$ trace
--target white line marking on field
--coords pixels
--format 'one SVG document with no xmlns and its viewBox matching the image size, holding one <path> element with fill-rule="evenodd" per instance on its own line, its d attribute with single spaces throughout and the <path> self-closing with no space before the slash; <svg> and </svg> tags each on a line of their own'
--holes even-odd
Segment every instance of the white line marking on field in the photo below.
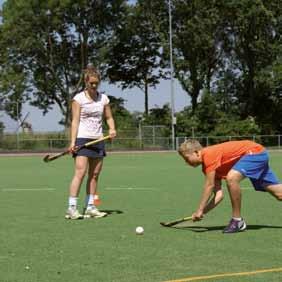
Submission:
<svg viewBox="0 0 282 282">
<path fill-rule="evenodd" d="M 3 192 L 16 192 L 21 191 L 19 192 L 24 191 L 30 191 L 34 192 L 34 191 L 38 192 L 49 191 L 55 191 L 55 188 L 4 188 L 0 190 Z"/>
<path fill-rule="evenodd" d="M 150 191 L 157 190 L 159 189 L 152 187 L 107 187 L 104 189 L 109 190 L 146 190 Z"/>
</svg>

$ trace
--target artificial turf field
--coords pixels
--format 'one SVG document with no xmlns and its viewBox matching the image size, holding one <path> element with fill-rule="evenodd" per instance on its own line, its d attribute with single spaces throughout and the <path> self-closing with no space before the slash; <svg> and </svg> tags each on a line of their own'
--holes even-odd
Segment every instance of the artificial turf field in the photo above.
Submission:
<svg viewBox="0 0 282 282">
<path fill-rule="evenodd" d="M 129 282 L 192 281 L 273 282 L 282 281 L 282 204 L 267 194 L 253 191 L 248 180 L 243 182 L 243 215 L 248 225 L 248 231 L 235 234 L 222 234 L 222 230 L 229 221 L 231 212 L 228 192 L 222 203 L 203 220 L 180 229 L 160 227 L 159 222 L 190 215 L 196 208 L 202 189 L 203 179 L 200 168 L 193 168 L 186 166 L 176 153 L 125 153 L 121 154 L 109 154 L 105 160 L 99 184 L 99 192 L 102 202 L 100 210 L 109 210 L 110 214 L 107 218 L 73 221 L 63 219 L 67 204 L 68 186 L 73 174 L 73 162 L 69 156 L 47 164 L 42 162 L 42 156 L 24 157 L 0 157 L 0 164 L 0 282 L 91 282 Z M 282 180 L 282 152 L 271 153 L 271 165 L 278 177 Z M 145 229 L 144 235 L 135 235 L 135 228 L 140 225 Z M 80 195 L 80 208 L 82 208 L 85 192 L 83 185 Z M 262 269 L 270 272 L 260 273 Z M 238 277 L 238 273 L 245 274 Z"/>
</svg>

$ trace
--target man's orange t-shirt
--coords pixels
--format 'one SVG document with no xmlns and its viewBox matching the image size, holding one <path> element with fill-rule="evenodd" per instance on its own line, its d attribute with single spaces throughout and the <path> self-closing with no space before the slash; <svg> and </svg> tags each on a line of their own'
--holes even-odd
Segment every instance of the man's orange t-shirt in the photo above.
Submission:
<svg viewBox="0 0 282 282">
<path fill-rule="evenodd" d="M 242 141 L 232 141 L 226 142 L 219 144 L 206 147 L 201 150 L 202 156 L 202 170 L 204 174 L 214 171 L 216 172 L 216 178 L 220 179 L 222 178 L 226 178 L 226 176 L 235 163 L 243 156 L 247 154 L 255 154 L 263 152 L 266 149 L 261 145 L 256 143 L 248 140 Z"/>
</svg>

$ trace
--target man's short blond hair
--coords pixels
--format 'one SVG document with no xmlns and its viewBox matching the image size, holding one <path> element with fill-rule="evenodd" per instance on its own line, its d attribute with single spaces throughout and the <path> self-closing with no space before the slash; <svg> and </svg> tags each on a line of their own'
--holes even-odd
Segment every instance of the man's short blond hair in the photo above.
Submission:
<svg viewBox="0 0 282 282">
<path fill-rule="evenodd" d="M 181 144 L 178 150 L 178 152 L 180 155 L 191 154 L 196 151 L 200 151 L 203 147 L 202 146 L 199 142 L 198 140 L 193 139 L 189 139 L 187 140 Z"/>
</svg>

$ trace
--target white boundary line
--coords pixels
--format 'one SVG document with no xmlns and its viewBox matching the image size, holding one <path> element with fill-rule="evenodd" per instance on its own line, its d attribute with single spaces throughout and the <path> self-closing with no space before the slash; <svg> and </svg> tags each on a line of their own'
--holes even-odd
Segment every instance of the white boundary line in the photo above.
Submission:
<svg viewBox="0 0 282 282">
<path fill-rule="evenodd" d="M 154 187 L 138 187 L 131 186 L 127 187 L 105 187 L 104 190 L 117 191 L 121 190 L 128 191 L 132 191 L 136 190 L 143 191 L 155 191 L 159 190 L 158 188 Z M 251 190 L 256 190 L 251 186 L 242 186 L 241 189 L 242 191 Z M 228 188 L 226 187 L 222 187 L 226 189 Z"/>
<path fill-rule="evenodd" d="M 44 192 L 44 191 L 47 192 L 55 191 L 57 189 L 53 188 L 0 188 L 2 192 Z M 122 190 L 127 191 L 155 191 L 159 190 L 158 188 L 154 187 L 136 187 L 132 186 L 130 187 L 108 187 L 104 188 L 105 190 L 114 191 L 118 191 Z M 254 190 L 254 188 L 250 186 L 244 186 L 240 188 L 242 188 L 242 191 L 249 190 Z"/>
<path fill-rule="evenodd" d="M 27 192 L 31 191 L 34 192 L 34 191 L 38 192 L 42 192 L 46 191 L 51 192 L 49 191 L 54 191 L 57 189 L 53 188 L 2 188 L 1 191 L 4 192 L 24 192 L 29 191 Z"/>
<path fill-rule="evenodd" d="M 128 191 L 137 190 L 152 191 L 154 191 L 159 190 L 157 188 L 153 187 L 106 187 L 105 190 L 113 190 L 111 191 L 117 190 L 115 191 L 120 190 L 130 190 Z"/>
</svg>

